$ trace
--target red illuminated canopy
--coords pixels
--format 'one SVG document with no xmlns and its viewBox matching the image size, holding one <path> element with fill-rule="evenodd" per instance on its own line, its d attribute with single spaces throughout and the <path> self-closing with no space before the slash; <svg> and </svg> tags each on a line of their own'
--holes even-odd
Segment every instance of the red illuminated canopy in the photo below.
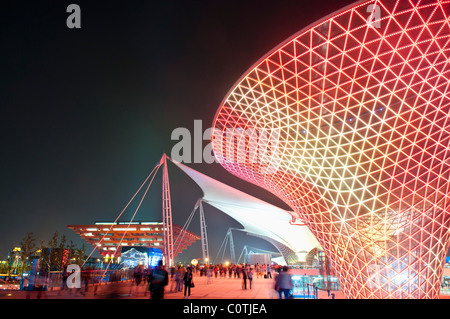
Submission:
<svg viewBox="0 0 450 319">
<path fill-rule="evenodd" d="M 448 182 L 450 170 L 449 151 L 450 5 L 449 1 L 386 1 L 360 1 L 298 33 L 278 46 L 255 64 L 233 87 L 221 105 L 214 120 L 213 149 L 218 160 L 227 170 L 240 177 L 271 191 L 291 206 L 294 216 L 305 221 L 333 263 L 345 295 L 350 298 L 435 298 L 439 296 L 443 262 L 447 252 L 449 239 Z"/>
</svg>

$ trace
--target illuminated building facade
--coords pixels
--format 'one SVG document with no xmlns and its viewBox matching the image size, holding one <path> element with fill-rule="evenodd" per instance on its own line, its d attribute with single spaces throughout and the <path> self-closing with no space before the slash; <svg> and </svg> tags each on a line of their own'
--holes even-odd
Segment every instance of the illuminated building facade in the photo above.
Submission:
<svg viewBox="0 0 450 319">
<path fill-rule="evenodd" d="M 286 202 L 293 209 L 292 216 L 305 222 L 315 236 L 333 265 L 344 293 L 349 298 L 439 298 L 443 266 L 449 243 L 449 218 L 448 205 L 450 162 L 449 156 L 450 72 L 450 1 L 384 0 L 357 2 L 299 32 L 268 53 L 242 76 L 224 99 L 214 119 L 212 143 L 216 157 L 223 167 L 237 176 L 271 191 Z"/>
<path fill-rule="evenodd" d="M 121 254 L 121 247 L 140 247 L 157 248 L 164 252 L 165 247 L 163 237 L 163 222 L 151 222 L 137 221 L 135 222 L 97 222 L 93 225 L 69 225 L 68 228 L 73 230 L 104 257 L 107 255 L 111 256 L 114 255 L 117 259 Z M 176 256 L 195 242 L 201 238 L 199 236 L 177 225 L 173 225 L 174 238 L 178 239 L 174 244 L 174 255 Z"/>
</svg>

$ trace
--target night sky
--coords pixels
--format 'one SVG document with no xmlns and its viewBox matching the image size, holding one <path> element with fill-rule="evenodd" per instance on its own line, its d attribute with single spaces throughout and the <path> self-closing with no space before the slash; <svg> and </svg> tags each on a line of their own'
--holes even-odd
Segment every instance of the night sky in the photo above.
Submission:
<svg viewBox="0 0 450 319">
<path fill-rule="evenodd" d="M 83 241 L 65 226 L 72 224 L 88 224 L 115 219 L 165 152 L 169 155 L 177 141 L 171 141 L 171 132 L 178 127 L 185 127 L 192 131 L 195 118 L 203 121 L 203 129 L 210 127 L 217 109 L 227 93 L 244 72 L 275 46 L 315 21 L 347 5 L 353 1 L 220 1 L 16 1 L 9 0 L 2 4 L 0 23 L 1 56 L 0 63 L 1 178 L 0 183 L 0 259 L 5 259 L 9 250 L 20 243 L 26 232 L 33 232 L 36 238 L 47 243 L 55 231 L 80 245 Z M 169 163 L 174 222 L 183 225 L 201 194 L 200 188 Z M 218 164 L 188 164 L 189 166 L 223 182 L 279 206 L 287 207 L 272 195 L 229 174 Z M 215 257 L 229 227 L 239 227 L 238 223 L 210 206 L 205 206 L 211 259 Z M 161 220 L 161 180 L 159 174 L 135 220 Z M 236 232 L 235 239 L 237 258 L 245 244 L 266 249 L 275 250 L 269 243 Z M 66 25 L 67 5 L 77 3 L 81 9 L 81 29 L 69 29 Z M 187 259 L 201 257 L 201 246 L 198 242 L 182 255 Z M 189 230 L 200 234 L 198 217 L 193 220 Z M 121 220 L 125 221 L 131 217 L 134 209 L 130 208 Z"/>
</svg>

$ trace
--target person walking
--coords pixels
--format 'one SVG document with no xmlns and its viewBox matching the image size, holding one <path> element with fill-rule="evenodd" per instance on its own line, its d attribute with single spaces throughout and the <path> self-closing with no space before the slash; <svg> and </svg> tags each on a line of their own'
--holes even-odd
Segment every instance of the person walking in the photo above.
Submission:
<svg viewBox="0 0 450 319">
<path fill-rule="evenodd" d="M 169 277 L 168 273 L 165 269 L 162 260 L 160 260 L 157 267 L 154 268 L 150 274 L 149 279 L 149 289 L 151 293 L 151 299 L 163 299 L 164 297 L 164 289 L 167 284 L 168 286 Z"/>
<path fill-rule="evenodd" d="M 243 289 L 247 290 L 247 285 L 248 271 L 246 267 L 243 267 L 242 271 L 243 283 Z"/>
<path fill-rule="evenodd" d="M 253 272 L 253 270 L 251 267 L 248 271 L 249 288 L 250 289 L 252 289 Z"/>
<path fill-rule="evenodd" d="M 138 288 L 143 278 L 143 266 L 144 265 L 140 264 L 136 266 L 133 271 L 133 282 L 131 283 L 130 290 L 130 297 L 133 293 L 133 289 L 135 294 L 136 293 L 137 293 Z"/>
<path fill-rule="evenodd" d="M 291 276 L 288 272 L 288 267 L 284 266 L 282 271 L 276 276 L 275 290 L 277 290 L 279 294 L 279 298 L 282 299 L 283 294 L 285 299 L 290 299 L 291 295 L 291 291 L 293 288 L 293 284 Z"/>
<path fill-rule="evenodd" d="M 62 286 L 60 291 L 59 293 L 60 295 L 62 290 L 63 291 L 67 289 L 68 288 L 67 285 L 67 281 L 69 274 L 68 276 L 67 267 L 66 265 L 63 269 L 62 274 Z"/>
<path fill-rule="evenodd" d="M 193 279 L 192 268 L 190 267 L 188 267 L 183 279 L 184 283 L 184 299 L 189 299 L 191 291 L 191 288 L 193 284 Z M 186 295 L 187 293 L 187 297 Z"/>
<path fill-rule="evenodd" d="M 273 279 L 272 278 L 271 271 L 271 267 L 268 263 L 267 265 L 267 269 L 266 267 L 267 271 L 267 278 Z"/>
<path fill-rule="evenodd" d="M 175 277 L 176 285 L 176 290 L 177 292 L 181 292 L 182 291 L 183 283 L 184 272 L 181 266 L 180 265 L 176 271 Z"/>
<path fill-rule="evenodd" d="M 212 282 L 212 273 L 213 271 L 211 267 L 207 266 L 206 271 L 207 280 L 207 284 L 211 284 Z"/>
</svg>

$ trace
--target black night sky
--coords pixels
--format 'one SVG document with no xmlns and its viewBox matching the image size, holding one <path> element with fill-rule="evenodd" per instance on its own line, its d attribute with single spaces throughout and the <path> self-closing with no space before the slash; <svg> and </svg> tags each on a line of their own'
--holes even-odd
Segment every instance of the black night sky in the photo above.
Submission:
<svg viewBox="0 0 450 319">
<path fill-rule="evenodd" d="M 192 131 L 195 118 L 203 120 L 203 129 L 210 127 L 215 113 L 226 94 L 245 71 L 276 45 L 317 20 L 353 2 L 349 1 L 250 1 L 246 0 L 160 1 L 8 1 L 2 3 L 0 22 L 1 57 L 0 62 L 1 89 L 0 94 L 1 164 L 0 195 L 0 260 L 5 259 L 10 249 L 18 245 L 27 232 L 33 232 L 36 238 L 47 243 L 55 231 L 80 245 L 83 241 L 66 225 L 73 224 L 89 224 L 99 221 L 114 220 L 164 153 L 170 154 L 177 141 L 171 141 L 171 132 L 178 127 L 185 127 Z M 169 169 L 174 219 L 174 223 L 183 225 L 201 193 L 200 189 L 172 165 Z M 277 205 L 284 205 L 272 195 L 234 177 L 217 164 L 187 164 L 193 168 L 230 185 Z M 240 227 L 235 221 L 209 206 L 205 208 L 211 258 L 215 257 L 229 227 Z M 161 220 L 161 179 L 156 179 L 135 220 Z M 69 29 L 66 25 L 67 5 L 77 3 L 81 9 L 81 29 Z M 268 243 L 237 233 L 235 240 L 237 258 L 244 244 L 273 249 Z M 185 253 L 187 258 L 202 257 L 199 241 Z M 193 220 L 189 230 L 200 234 L 198 218 Z M 121 220 L 128 220 L 135 210 L 131 209 Z"/>
</svg>

